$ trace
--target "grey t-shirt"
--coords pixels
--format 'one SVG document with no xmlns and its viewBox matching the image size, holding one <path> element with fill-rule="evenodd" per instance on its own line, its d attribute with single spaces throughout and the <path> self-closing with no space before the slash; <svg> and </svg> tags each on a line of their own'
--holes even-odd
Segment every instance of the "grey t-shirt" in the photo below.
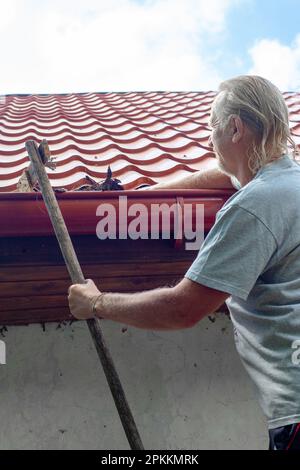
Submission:
<svg viewBox="0 0 300 470">
<path fill-rule="evenodd" d="M 261 168 L 255 178 L 231 197 L 217 214 L 216 222 L 204 242 L 195 261 L 184 276 L 203 285 L 232 294 L 227 303 L 233 323 L 236 346 L 242 361 L 258 388 L 260 403 L 267 417 L 269 429 L 300 421 L 300 166 L 287 155 Z"/>
</svg>

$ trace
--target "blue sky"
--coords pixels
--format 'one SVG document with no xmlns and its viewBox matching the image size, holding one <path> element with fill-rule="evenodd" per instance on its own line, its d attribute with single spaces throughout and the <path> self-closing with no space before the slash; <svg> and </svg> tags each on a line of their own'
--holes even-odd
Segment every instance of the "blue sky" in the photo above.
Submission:
<svg viewBox="0 0 300 470">
<path fill-rule="evenodd" d="M 299 20 L 300 22 L 300 4 L 299 0 L 250 0 L 237 8 L 233 8 L 229 15 L 228 28 L 235 33 L 231 37 L 231 45 L 240 44 L 243 49 L 251 46 L 252 42 L 257 38 L 269 37 L 271 39 L 279 38 L 287 45 L 291 42 L 300 30 Z M 235 41 L 235 34 L 242 42 Z"/>
<path fill-rule="evenodd" d="M 248 52 L 255 42 L 263 39 L 278 40 L 284 45 L 289 47 L 300 32 L 300 0 L 249 0 L 231 9 L 228 15 L 227 26 L 228 36 L 223 46 L 224 47 L 226 59 L 222 65 L 226 73 L 231 73 L 235 74 L 243 73 L 251 67 L 251 57 Z M 242 65 L 234 70 L 230 61 L 231 54 L 240 58 Z"/>
<path fill-rule="evenodd" d="M 1 54 L 1 71 L 0 94 L 17 93 L 59 93 L 97 91 L 193 90 L 216 90 L 221 81 L 238 74 L 256 73 L 270 79 L 283 91 L 300 90 L 300 0 L 114 0 L 0 0 L 1 14 L 0 28 Z"/>
</svg>

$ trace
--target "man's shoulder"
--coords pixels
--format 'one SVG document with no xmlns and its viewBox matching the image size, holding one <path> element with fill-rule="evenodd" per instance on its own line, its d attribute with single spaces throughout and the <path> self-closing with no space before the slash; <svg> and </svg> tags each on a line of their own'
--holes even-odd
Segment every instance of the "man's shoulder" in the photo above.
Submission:
<svg viewBox="0 0 300 470">
<path fill-rule="evenodd" d="M 277 204 L 283 205 L 285 204 L 289 204 L 291 198 L 300 198 L 300 172 L 296 175 L 279 175 L 278 178 L 262 177 L 252 180 L 231 197 L 228 201 L 228 205 L 236 205 L 247 210 L 252 210 L 255 212 L 261 208 L 269 208 Z"/>
<path fill-rule="evenodd" d="M 290 226 L 292 220 L 299 220 L 299 231 L 300 229 L 300 171 L 292 172 L 288 171 L 283 173 L 278 173 L 274 179 L 270 174 L 263 174 L 259 177 L 254 179 L 231 197 L 226 203 L 221 210 L 220 216 L 226 213 L 231 218 L 236 211 L 239 216 L 244 215 L 240 212 L 247 212 L 258 219 L 275 233 L 278 229 L 279 225 L 285 224 L 286 226 Z"/>
<path fill-rule="evenodd" d="M 256 213 L 257 209 L 263 205 L 269 205 L 269 199 L 270 201 L 274 200 L 275 194 L 276 192 L 272 185 L 267 184 L 267 185 L 260 181 L 252 181 L 242 188 L 229 199 L 223 207 L 223 212 L 226 212 L 230 210 L 236 210 L 243 209 L 247 211 Z"/>
</svg>

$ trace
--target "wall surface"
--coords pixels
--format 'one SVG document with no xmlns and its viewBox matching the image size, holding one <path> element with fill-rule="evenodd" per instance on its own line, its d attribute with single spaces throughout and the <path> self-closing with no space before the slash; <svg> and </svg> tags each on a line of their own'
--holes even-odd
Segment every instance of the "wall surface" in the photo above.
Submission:
<svg viewBox="0 0 300 470">
<path fill-rule="evenodd" d="M 265 421 L 258 406 L 253 387 L 245 373 L 235 350 L 230 319 L 219 313 L 215 322 L 205 319 L 192 329 L 175 332 L 151 332 L 129 328 L 125 331 L 122 325 L 102 321 L 104 332 L 146 449 L 266 449 L 268 440 Z M 128 449 L 128 444 L 123 431 L 101 367 L 86 325 L 80 322 L 70 325 L 47 324 L 45 332 L 39 324 L 26 327 L 9 327 L 2 340 L 6 343 L 6 365 L 0 365 L 0 449 Z"/>
</svg>

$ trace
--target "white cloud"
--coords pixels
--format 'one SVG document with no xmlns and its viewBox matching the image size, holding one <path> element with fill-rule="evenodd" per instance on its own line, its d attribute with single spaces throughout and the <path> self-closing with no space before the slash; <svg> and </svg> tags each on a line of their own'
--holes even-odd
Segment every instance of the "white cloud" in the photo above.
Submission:
<svg viewBox="0 0 300 470">
<path fill-rule="evenodd" d="M 0 12 L 1 16 L 0 23 L 0 32 L 6 32 L 7 30 L 13 22 L 17 19 L 18 11 L 18 0 L 12 0 L 6 1 L 2 0 L 0 3 Z"/>
<path fill-rule="evenodd" d="M 253 62 L 253 65 L 249 73 L 263 76 L 268 79 L 269 79 L 283 91 L 294 91 L 300 89 L 300 34 L 298 34 L 292 44 L 289 46 L 284 45 L 277 40 L 263 39 L 257 42 L 249 51 Z"/>
<path fill-rule="evenodd" d="M 39 2 L 36 0 L 26 1 L 27 9 L 22 1 L 13 0 L 18 6 L 18 17 L 11 15 L 11 27 L 0 33 L 1 44 L 6 44 L 1 56 L 1 93 L 24 92 L 46 92 L 155 90 L 199 90 L 216 89 L 222 78 L 219 74 L 217 65 L 209 52 L 211 46 L 220 47 L 226 28 L 226 16 L 230 8 L 246 0 L 147 0 L 143 2 L 132 0 L 87 0 L 83 1 L 57 0 Z"/>
</svg>

